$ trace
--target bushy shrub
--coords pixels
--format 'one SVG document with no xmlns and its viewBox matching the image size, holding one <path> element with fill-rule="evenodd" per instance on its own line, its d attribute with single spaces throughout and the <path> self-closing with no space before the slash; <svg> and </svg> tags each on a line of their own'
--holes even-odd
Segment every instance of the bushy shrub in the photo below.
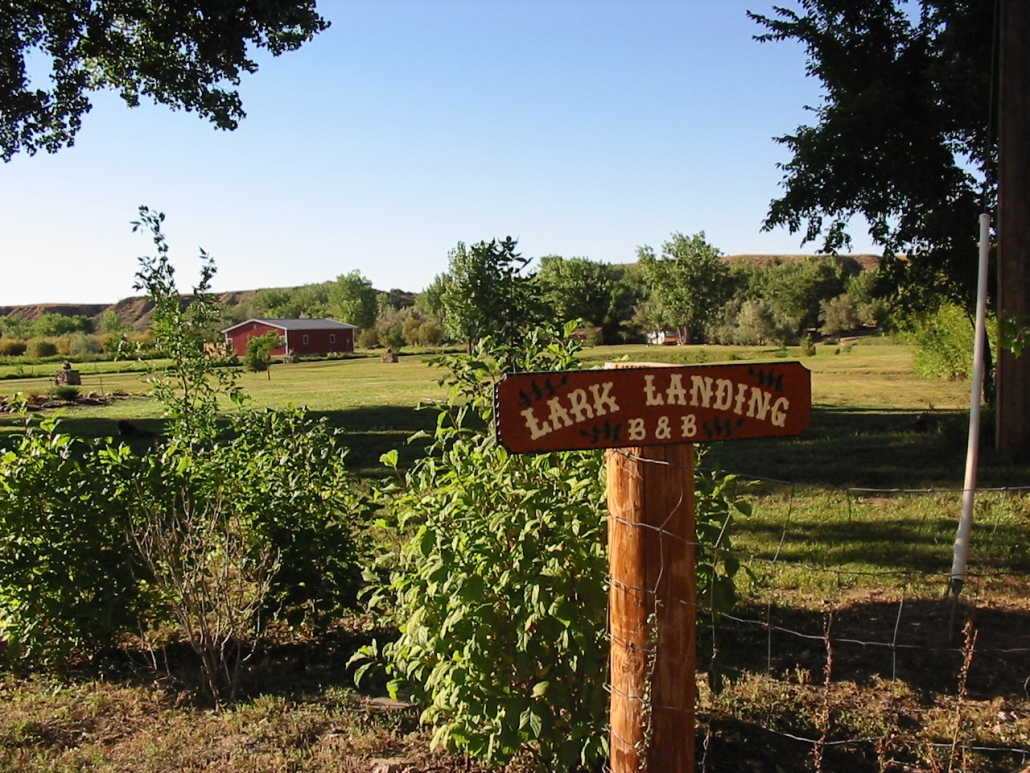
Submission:
<svg viewBox="0 0 1030 773">
<path fill-rule="evenodd" d="M 126 537 L 127 520 L 114 495 L 115 486 L 98 461 L 102 448 L 78 443 L 58 432 L 56 419 L 46 418 L 38 425 L 29 424 L 13 449 L 0 454 L 0 572 L 0 637 L 7 642 L 12 659 L 55 663 L 74 655 L 90 655 L 112 644 L 123 632 L 138 631 L 148 605 L 144 589 L 138 584 L 140 564 Z"/>
<path fill-rule="evenodd" d="M 20 356 L 25 354 L 27 349 L 27 344 L 24 340 L 13 338 L 5 338 L 0 338 L 0 356 Z"/>
<path fill-rule="evenodd" d="M 434 745 L 463 749 L 491 765 L 502 764 L 521 751 L 529 751 L 548 771 L 592 764 L 604 756 L 607 654 L 603 644 L 606 623 L 603 459 L 598 452 L 511 456 L 488 433 L 469 427 L 490 416 L 492 379 L 498 375 L 498 361 L 479 350 L 477 357 L 449 359 L 455 371 L 451 403 L 444 407 L 433 448 L 408 474 L 405 489 L 391 506 L 401 533 L 408 536 L 385 594 L 395 597 L 400 639 L 386 648 L 394 676 L 410 684 L 425 708 L 423 719 L 435 725 Z M 573 346 L 567 344 L 552 362 L 537 356 L 532 366 L 568 367 Z"/>
<path fill-rule="evenodd" d="M 57 345 L 52 341 L 46 339 L 34 338 L 27 342 L 26 354 L 32 358 L 44 358 L 57 356 L 59 352 Z"/>
<path fill-rule="evenodd" d="M 905 338 L 915 345 L 913 360 L 917 373 L 923 377 L 951 379 L 968 377 L 971 373 L 974 336 L 973 324 L 967 312 L 956 304 L 944 304 L 932 312 L 912 315 L 903 322 Z M 990 330 L 996 326 L 989 325 Z"/>
<path fill-rule="evenodd" d="M 822 321 L 821 332 L 827 336 L 836 336 L 843 332 L 852 331 L 861 326 L 862 322 L 856 305 L 850 294 L 844 293 L 826 301 L 822 301 L 820 305 L 820 317 Z"/>
<path fill-rule="evenodd" d="M 783 345 L 794 338 L 794 321 L 779 317 L 768 303 L 760 299 L 747 300 L 742 304 L 733 343 L 740 345 Z"/>
<path fill-rule="evenodd" d="M 67 355 L 79 361 L 88 360 L 101 352 L 103 348 L 99 339 L 95 336 L 79 332 L 68 337 L 66 348 Z"/>
<path fill-rule="evenodd" d="M 357 334 L 356 342 L 359 347 L 369 349 L 379 348 L 382 345 L 380 341 L 379 334 L 375 327 L 360 330 Z"/>
<path fill-rule="evenodd" d="M 79 387 L 67 385 L 63 385 L 55 388 L 53 394 L 57 399 L 67 401 L 73 401 L 78 399 L 80 395 Z"/>
<path fill-rule="evenodd" d="M 305 618 L 319 626 L 327 623 L 343 610 L 353 608 L 361 579 L 363 557 L 361 538 L 368 524 L 372 503 L 363 485 L 346 469 L 343 431 L 329 427 L 326 422 L 307 419 L 302 410 L 287 411 L 245 411 L 233 417 L 234 440 L 218 446 L 210 455 L 212 464 L 218 464 L 233 486 L 229 499 L 245 520 L 255 540 L 274 549 L 280 564 L 269 589 L 275 608 L 294 621 Z"/>
<path fill-rule="evenodd" d="M 795 339 L 794 321 L 779 318 L 770 304 L 760 298 L 755 298 L 744 300 L 737 298 L 730 301 L 722 311 L 707 336 L 714 342 L 725 344 L 760 346 L 774 344 L 781 345 Z"/>
</svg>

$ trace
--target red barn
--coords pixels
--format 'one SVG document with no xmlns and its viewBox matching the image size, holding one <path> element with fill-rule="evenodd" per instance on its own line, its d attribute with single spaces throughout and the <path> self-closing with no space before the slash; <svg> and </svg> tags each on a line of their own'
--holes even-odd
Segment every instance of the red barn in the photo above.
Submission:
<svg viewBox="0 0 1030 773">
<path fill-rule="evenodd" d="M 272 330 L 280 335 L 281 344 L 271 351 L 273 355 L 282 356 L 288 353 L 298 356 L 353 352 L 356 326 L 327 319 L 250 319 L 222 331 L 226 341 L 240 357 L 245 354 L 248 338 L 263 336 Z"/>
</svg>

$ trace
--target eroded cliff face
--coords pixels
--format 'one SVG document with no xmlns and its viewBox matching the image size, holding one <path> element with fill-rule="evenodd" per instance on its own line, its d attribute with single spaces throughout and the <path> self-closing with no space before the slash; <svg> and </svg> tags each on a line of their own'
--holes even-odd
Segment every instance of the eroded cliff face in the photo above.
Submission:
<svg viewBox="0 0 1030 773">
<path fill-rule="evenodd" d="M 96 319 L 109 309 L 117 313 L 122 323 L 141 331 L 147 328 L 151 320 L 154 304 L 143 297 L 130 297 L 113 304 L 38 304 L 15 306 L 0 306 L 0 316 L 10 316 L 32 321 L 48 313 L 69 316 L 80 315 Z M 255 295 L 258 290 L 225 292 L 218 296 L 219 304 L 226 308 L 230 308 Z"/>
</svg>

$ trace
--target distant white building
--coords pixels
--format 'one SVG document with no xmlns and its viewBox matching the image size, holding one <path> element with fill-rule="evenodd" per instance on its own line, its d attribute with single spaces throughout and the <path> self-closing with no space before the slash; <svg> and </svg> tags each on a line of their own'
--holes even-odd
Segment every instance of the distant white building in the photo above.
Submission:
<svg viewBox="0 0 1030 773">
<path fill-rule="evenodd" d="M 671 345 L 680 343 L 679 335 L 676 331 L 662 330 L 648 333 L 646 337 L 648 345 Z"/>
</svg>

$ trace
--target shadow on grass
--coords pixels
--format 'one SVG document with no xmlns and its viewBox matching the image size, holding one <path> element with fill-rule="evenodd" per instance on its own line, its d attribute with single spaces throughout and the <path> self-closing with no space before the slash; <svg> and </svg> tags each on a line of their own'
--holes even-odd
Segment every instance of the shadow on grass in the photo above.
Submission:
<svg viewBox="0 0 1030 773">
<path fill-rule="evenodd" d="M 421 456 L 430 441 L 428 436 L 409 442 L 410 437 L 420 431 L 431 434 L 436 426 L 437 412 L 431 409 L 420 410 L 413 408 L 393 406 L 377 406 L 311 413 L 312 418 L 326 420 L 330 426 L 343 429 L 345 433 L 344 440 L 350 451 L 347 458 L 348 468 L 364 476 L 379 477 L 388 474 L 388 470 L 379 462 L 381 456 L 391 450 L 398 450 L 399 467 L 405 469 Z"/>
<path fill-rule="evenodd" d="M 934 695 L 956 695 L 963 661 L 963 625 L 971 620 L 977 634 L 966 687 L 969 697 L 978 700 L 1002 699 L 1021 702 L 1027 700 L 1026 681 L 1030 666 L 1026 632 L 1030 626 L 1030 609 L 973 608 L 966 597 L 960 599 L 953 632 L 951 628 L 952 599 L 942 596 L 937 599 L 910 599 L 901 604 L 897 601 L 865 600 L 849 603 L 834 609 L 830 622 L 830 609 L 812 610 L 783 605 L 743 604 L 731 614 L 744 622 L 725 618 L 716 623 L 720 656 L 728 656 L 728 662 L 744 671 L 797 679 L 800 674 L 816 683 L 823 682 L 827 653 L 824 637 L 829 623 L 832 646 L 832 679 L 870 686 L 880 680 L 898 679 L 928 700 Z M 699 670 L 706 670 L 711 654 L 711 634 L 708 630 L 699 655 Z"/>
<path fill-rule="evenodd" d="M 311 419 L 325 419 L 331 426 L 345 430 L 344 442 L 349 447 L 348 466 L 359 474 L 377 476 L 387 473 L 379 461 L 380 456 L 392 449 L 398 449 L 401 467 L 407 467 L 422 454 L 429 439 L 409 443 L 408 439 L 418 431 L 432 432 L 436 425 L 436 411 L 392 406 L 377 406 L 308 413 Z M 137 453 L 146 453 L 156 440 L 165 434 L 165 422 L 161 419 L 133 419 L 129 424 L 137 434 L 126 436 L 119 427 L 119 419 L 96 417 L 77 417 L 73 409 L 62 416 L 60 430 L 73 436 L 92 439 L 107 437 L 129 444 Z M 16 429 L 22 422 L 17 416 L 7 415 L 0 422 L 0 428 Z M 14 432 L 0 432 L 0 447 L 11 442 Z"/>
<path fill-rule="evenodd" d="M 704 464 L 740 474 L 817 486 L 851 486 L 885 488 L 961 487 L 964 473 L 968 419 L 965 412 L 814 408 L 812 424 L 800 437 L 735 441 L 712 446 Z M 380 475 L 379 456 L 392 449 L 398 449 L 403 467 L 419 456 L 426 441 L 409 445 L 406 440 L 417 431 L 433 432 L 437 414 L 435 410 L 395 406 L 373 406 L 311 413 L 314 418 L 326 418 L 331 425 L 346 430 L 351 468 L 363 474 Z M 1030 486 L 1030 468 L 1006 464 L 993 450 L 993 418 L 989 413 L 984 416 L 978 482 L 980 486 Z M 120 437 L 116 419 L 76 417 L 74 409 L 63 415 L 62 430 L 81 437 Z M 164 425 L 160 419 L 133 419 L 133 424 L 148 432 L 161 433 Z M 0 417 L 0 430 L 18 424 L 17 416 Z M 11 433 L 0 431 L 0 443 Z M 130 442 L 143 448 L 147 445 L 130 438 Z"/>
<path fill-rule="evenodd" d="M 724 443 L 712 449 L 704 464 L 741 474 L 811 485 L 889 488 L 961 487 L 964 475 L 968 425 L 968 414 L 958 411 L 931 411 L 923 412 L 881 409 L 848 409 L 814 408 L 811 426 L 799 436 Z M 993 416 L 985 413 L 981 435 L 978 485 L 983 486 L 1017 486 L 1030 484 L 1030 469 L 1007 464 L 993 451 Z"/>
<path fill-rule="evenodd" d="M 842 521 L 773 523 L 754 518 L 738 522 L 739 539 L 762 546 L 754 552 L 761 558 L 770 561 L 775 553 L 781 569 L 796 563 L 801 570 L 816 565 L 829 567 L 832 572 L 853 565 L 922 575 L 935 574 L 947 575 L 952 561 L 951 547 L 955 538 L 956 520 L 938 515 L 932 518 L 903 517 Z M 1009 574 L 1030 573 L 1030 550 L 1026 545 L 1027 531 L 1023 523 L 984 523 L 973 544 L 978 571 L 997 570 Z M 960 503 L 957 499 L 953 510 L 957 512 Z"/>
</svg>

